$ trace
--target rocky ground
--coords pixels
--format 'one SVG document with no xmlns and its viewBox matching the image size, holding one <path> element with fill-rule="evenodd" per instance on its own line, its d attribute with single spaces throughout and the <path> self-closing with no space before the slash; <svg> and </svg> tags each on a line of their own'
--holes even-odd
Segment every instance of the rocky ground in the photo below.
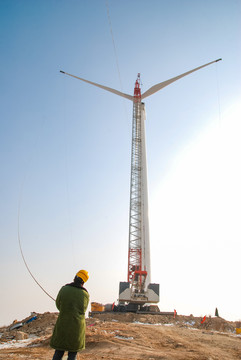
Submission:
<svg viewBox="0 0 241 360">
<path fill-rule="evenodd" d="M 124 313 L 104 313 L 95 315 L 86 319 L 86 349 L 78 355 L 78 359 L 87 359 L 98 360 L 102 359 L 123 360 L 140 360 L 177 359 L 187 360 L 191 359 L 206 360 L 226 360 L 241 359 L 241 335 L 236 334 L 236 329 L 241 324 L 233 322 L 229 322 L 219 317 L 212 318 L 208 316 L 202 325 L 201 318 L 177 315 L 174 320 L 173 316 Z M 36 314 L 37 318 L 31 322 L 26 323 L 31 317 L 22 320 L 23 325 L 17 329 L 9 330 L 14 324 L 0 329 L 1 336 L 0 341 L 0 359 L 52 359 L 53 351 L 49 346 L 50 338 L 58 313 L 45 313 L 43 314 Z"/>
</svg>

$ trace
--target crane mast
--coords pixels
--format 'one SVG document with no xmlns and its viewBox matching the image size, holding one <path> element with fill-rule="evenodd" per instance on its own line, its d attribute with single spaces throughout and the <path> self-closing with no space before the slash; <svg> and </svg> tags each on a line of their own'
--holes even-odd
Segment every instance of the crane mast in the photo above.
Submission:
<svg viewBox="0 0 241 360">
<path fill-rule="evenodd" d="M 159 284 L 150 284 L 150 257 L 149 234 L 148 203 L 147 170 L 145 136 L 145 106 L 141 99 L 140 73 L 138 73 L 134 88 L 133 105 L 132 132 L 131 161 L 130 199 L 129 220 L 129 237 L 128 260 L 128 271 L 127 282 L 121 282 L 119 292 L 119 303 L 127 302 L 133 310 L 140 306 L 150 302 L 159 302 Z M 149 288 L 154 286 L 155 292 Z"/>
<path fill-rule="evenodd" d="M 149 245 L 149 236 L 147 200 L 147 178 L 145 148 L 144 106 L 141 102 L 140 74 L 138 74 L 134 90 L 132 133 L 131 167 L 130 201 L 129 224 L 129 239 L 128 262 L 128 281 L 132 286 L 132 290 L 138 293 L 142 293 L 145 287 L 146 280 L 150 268 L 147 269 L 147 255 L 149 258 L 149 246 L 148 247 L 148 255 L 146 252 L 146 246 L 143 248 L 144 245 Z"/>
</svg>

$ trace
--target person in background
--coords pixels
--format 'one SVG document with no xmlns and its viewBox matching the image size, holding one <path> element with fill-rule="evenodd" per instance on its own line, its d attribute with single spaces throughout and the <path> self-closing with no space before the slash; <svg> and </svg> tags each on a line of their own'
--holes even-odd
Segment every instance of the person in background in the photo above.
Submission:
<svg viewBox="0 0 241 360">
<path fill-rule="evenodd" d="M 76 275 L 73 282 L 62 287 L 59 292 L 56 301 L 56 306 L 60 312 L 54 328 L 52 337 L 50 342 L 50 346 L 55 349 L 55 352 L 52 360 L 61 360 L 65 351 L 68 351 L 68 360 L 76 360 L 77 352 L 85 349 L 85 313 L 87 309 L 89 301 L 89 295 L 87 290 L 83 287 L 84 283 L 88 280 L 89 276 L 87 270 L 80 270 Z"/>
</svg>

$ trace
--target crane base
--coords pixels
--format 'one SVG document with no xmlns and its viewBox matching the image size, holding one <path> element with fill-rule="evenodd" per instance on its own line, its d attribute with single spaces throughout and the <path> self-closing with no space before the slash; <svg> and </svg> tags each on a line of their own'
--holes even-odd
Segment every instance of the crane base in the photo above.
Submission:
<svg viewBox="0 0 241 360">
<path fill-rule="evenodd" d="M 140 293 L 140 292 L 133 291 L 133 290 L 130 286 L 130 282 L 120 282 L 119 289 L 119 299 L 118 299 L 120 304 L 126 302 L 131 305 L 136 305 L 138 306 L 150 303 L 158 303 L 159 301 L 159 284 L 150 283 L 147 288 L 147 289 Z"/>
<path fill-rule="evenodd" d="M 149 314 L 156 314 L 160 313 L 158 306 L 151 305 L 147 305 L 132 303 L 122 304 L 124 303 L 119 303 L 119 304 L 114 306 L 113 311 L 114 312 L 127 312 Z"/>
</svg>

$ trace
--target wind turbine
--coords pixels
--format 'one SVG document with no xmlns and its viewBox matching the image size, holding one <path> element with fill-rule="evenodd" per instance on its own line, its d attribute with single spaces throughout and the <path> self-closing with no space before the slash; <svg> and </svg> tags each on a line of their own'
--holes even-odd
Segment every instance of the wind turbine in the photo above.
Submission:
<svg viewBox="0 0 241 360">
<path fill-rule="evenodd" d="M 133 102 L 132 135 L 131 168 L 130 197 L 129 222 L 129 239 L 128 262 L 128 273 L 127 282 L 120 282 L 119 291 L 119 304 L 126 304 L 128 310 L 136 310 L 148 303 L 159 303 L 159 284 L 151 284 L 150 254 L 149 231 L 148 206 L 147 170 L 145 136 L 145 126 L 144 121 L 146 120 L 145 111 L 145 105 L 142 100 L 185 76 L 221 60 L 222 59 L 218 59 L 208 63 L 153 86 L 141 95 L 140 80 L 140 74 L 138 74 L 135 84 L 133 96 L 119 91 L 76 76 L 65 72 L 61 70 L 60 72 L 125 98 Z"/>
</svg>

